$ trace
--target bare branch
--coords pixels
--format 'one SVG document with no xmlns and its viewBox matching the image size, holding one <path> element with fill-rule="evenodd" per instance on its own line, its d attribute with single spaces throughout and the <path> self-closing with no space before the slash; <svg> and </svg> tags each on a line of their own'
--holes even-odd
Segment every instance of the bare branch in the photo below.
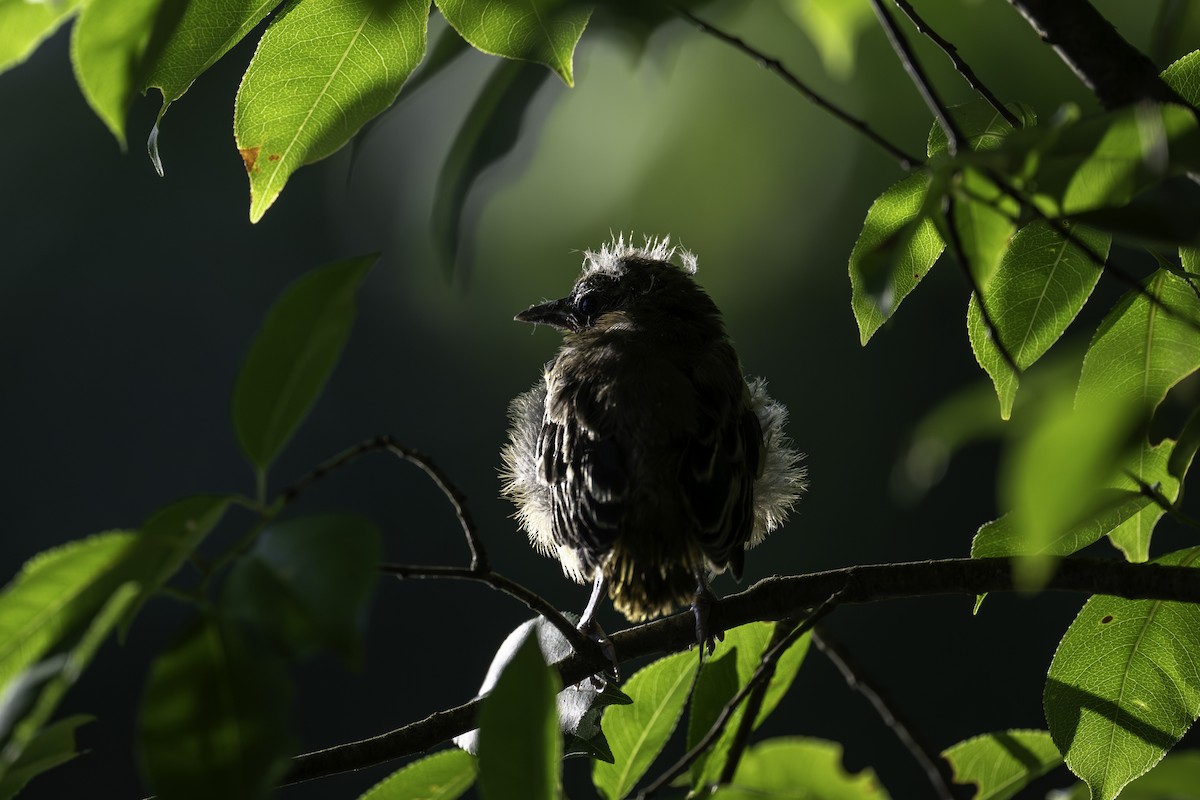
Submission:
<svg viewBox="0 0 1200 800">
<path fill-rule="evenodd" d="M 812 102 L 864 136 L 894 157 L 903 169 L 910 171 L 922 165 L 923 161 L 908 154 L 873 130 L 866 122 L 853 116 L 817 93 L 790 71 L 777 59 L 766 55 L 739 38 L 720 29 L 701 19 L 685 8 L 676 7 L 676 13 L 693 24 L 700 32 L 713 36 L 754 59 L 763 68 L 774 73 Z"/>
<path fill-rule="evenodd" d="M 996 97 L 991 91 L 978 77 L 970 66 L 961 58 L 955 46 L 932 29 L 907 0 L 894 0 L 895 4 L 908 18 L 920 33 L 932 41 L 948 56 L 955 68 L 978 94 L 995 109 L 997 113 L 1015 129 L 1022 128 L 1021 120 Z"/>
</svg>

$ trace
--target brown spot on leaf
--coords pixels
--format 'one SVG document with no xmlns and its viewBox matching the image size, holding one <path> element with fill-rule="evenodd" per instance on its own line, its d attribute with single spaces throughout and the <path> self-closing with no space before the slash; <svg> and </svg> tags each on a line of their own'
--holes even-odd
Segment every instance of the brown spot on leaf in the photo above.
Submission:
<svg viewBox="0 0 1200 800">
<path fill-rule="evenodd" d="M 1100 624 L 1107 624 L 1113 621 L 1114 617 L 1110 614 L 1103 617 Z"/>
<path fill-rule="evenodd" d="M 281 154 L 270 154 L 268 158 L 270 160 L 269 161 L 273 162 L 277 161 L 281 158 Z"/>
<path fill-rule="evenodd" d="M 252 173 L 255 169 L 255 165 L 261 148 L 255 145 L 254 147 L 240 148 L 239 152 L 243 160 L 245 168 L 247 173 Z"/>
</svg>

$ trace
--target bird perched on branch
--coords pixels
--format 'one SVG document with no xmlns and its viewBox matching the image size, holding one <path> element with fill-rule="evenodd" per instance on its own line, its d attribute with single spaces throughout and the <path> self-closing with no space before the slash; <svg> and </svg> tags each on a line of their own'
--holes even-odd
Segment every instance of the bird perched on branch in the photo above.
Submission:
<svg viewBox="0 0 1200 800">
<path fill-rule="evenodd" d="M 596 252 L 586 251 L 582 273 L 567 297 L 533 306 L 515 316 L 518 321 L 552 326 L 565 334 L 557 356 L 546 366 L 543 379 L 511 403 L 509 441 L 503 450 L 504 494 L 516 503 L 518 520 L 539 552 L 558 559 L 565 573 L 579 583 L 592 581 L 595 587 L 579 627 L 589 629 L 605 590 L 618 610 L 633 622 L 661 615 L 694 600 L 698 640 L 711 642 L 704 617 L 710 574 L 729 570 L 740 579 L 745 552 L 782 523 L 805 486 L 805 473 L 783 430 L 787 410 L 768 396 L 763 380 L 746 381 L 715 304 L 693 279 L 698 260 L 665 238 L 637 248 L 620 237 Z"/>
</svg>

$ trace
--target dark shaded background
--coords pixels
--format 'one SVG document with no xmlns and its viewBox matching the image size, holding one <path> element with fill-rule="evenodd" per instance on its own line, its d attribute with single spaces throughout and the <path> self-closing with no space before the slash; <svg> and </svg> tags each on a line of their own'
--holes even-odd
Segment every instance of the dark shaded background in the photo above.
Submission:
<svg viewBox="0 0 1200 800">
<path fill-rule="evenodd" d="M 863 350 L 849 309 L 846 259 L 870 201 L 902 174 L 895 164 L 746 58 L 676 21 L 654 35 L 645 54 L 611 37 L 586 36 L 576 56 L 576 89 L 547 81 L 529 113 L 522 143 L 472 192 L 460 263 L 450 277 L 438 262 L 429 231 L 436 172 L 492 60 L 472 52 L 392 111 L 358 145 L 296 175 L 260 225 L 248 224 L 246 179 L 231 136 L 232 99 L 253 45 L 244 42 L 204 76 L 166 118 L 161 143 L 167 178 L 157 178 L 139 143 L 153 122 L 157 100 L 140 99 L 130 121 L 131 152 L 122 155 L 74 86 L 63 32 L 0 82 L 0 345 L 4 520 L 0 559 L 6 577 L 38 551 L 100 530 L 135 527 L 156 508 L 190 492 L 254 491 L 229 426 L 229 397 L 239 363 L 269 305 L 291 280 L 323 262 L 374 250 L 384 253 L 360 294 L 360 315 L 344 357 L 316 408 L 271 473 L 275 490 L 350 444 L 385 431 L 431 454 L 467 493 L 496 567 L 569 609 L 581 609 L 587 595 L 526 545 L 497 494 L 496 470 L 509 398 L 531 385 L 556 346 L 556 335 L 511 322 L 512 313 L 570 287 L 585 247 L 596 247 L 616 231 L 671 235 L 700 255 L 699 278 L 722 308 L 747 370 L 770 377 L 773 394 L 791 407 L 791 435 L 808 456 L 812 487 L 792 521 L 748 557 L 746 579 L 860 563 L 966 555 L 973 530 L 994 515 L 995 444 L 975 444 L 955 456 L 944 479 L 922 497 L 897 491 L 900 460 L 915 422 L 951 393 L 984 381 L 964 336 L 967 288 L 948 262 L 933 272 L 891 325 Z M 828 623 L 940 749 L 981 731 L 1042 726 L 1041 686 L 1057 640 L 1083 599 L 1068 597 L 993 597 L 976 618 L 969 598 L 914 600 L 839 610 Z M 329 658 L 301 669 L 298 716 L 306 750 L 373 735 L 470 698 L 499 642 L 525 615 L 517 603 L 473 585 L 381 582 L 374 596 L 366 665 L 355 673 Z M 83 735 L 91 753 L 32 785 L 26 796 L 138 796 L 144 792 L 131 751 L 135 703 L 151 657 L 179 633 L 186 611 L 166 599 L 149 604 L 124 644 L 110 641 L 62 708 L 99 716 Z M 784 62 L 910 151 L 923 152 L 929 118 L 874 27 L 865 32 L 855 73 L 842 82 L 828 77 L 810 44 L 774 4 L 757 4 L 742 17 L 722 5 L 706 13 Z M 468 557 L 452 511 L 419 471 L 379 455 L 334 475 L 301 500 L 294 511 L 350 511 L 378 522 L 390 561 L 459 565 Z M 919 5 L 1001 97 L 1031 103 L 1044 118 L 1066 98 L 1094 110 L 1090 96 L 1006 3 L 945 0 Z M 926 796 L 920 772 L 864 703 L 815 652 L 766 732 L 811 735 L 845 741 L 848 766 L 874 765 L 895 798 Z M 1146 47 L 1156 4 L 1109 1 L 1099 5 L 1130 40 Z M 391 770 L 387 767 L 286 790 L 283 797 L 352 797 Z M 938 53 L 920 48 L 949 103 L 972 98 Z M 209 543 L 215 553 L 251 521 L 235 511 Z M 1073 334 L 1085 342 L 1104 303 Z M 568 763 L 568 781 L 583 780 L 585 764 Z M 622 624 L 609 609 L 602 620 L 611 631 Z M 1101 301 L 1119 293 L 1101 282 Z M 1061 771 L 1048 784 L 1070 783 Z"/>
</svg>

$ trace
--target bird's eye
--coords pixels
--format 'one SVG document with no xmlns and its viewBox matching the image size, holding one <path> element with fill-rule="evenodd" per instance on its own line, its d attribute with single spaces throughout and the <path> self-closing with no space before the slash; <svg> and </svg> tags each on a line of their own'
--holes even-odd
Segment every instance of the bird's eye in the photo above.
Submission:
<svg viewBox="0 0 1200 800">
<path fill-rule="evenodd" d="M 596 313 L 600 307 L 600 301 L 595 293 L 588 293 L 579 297 L 576 301 L 576 308 L 584 316 L 590 317 Z"/>
</svg>

